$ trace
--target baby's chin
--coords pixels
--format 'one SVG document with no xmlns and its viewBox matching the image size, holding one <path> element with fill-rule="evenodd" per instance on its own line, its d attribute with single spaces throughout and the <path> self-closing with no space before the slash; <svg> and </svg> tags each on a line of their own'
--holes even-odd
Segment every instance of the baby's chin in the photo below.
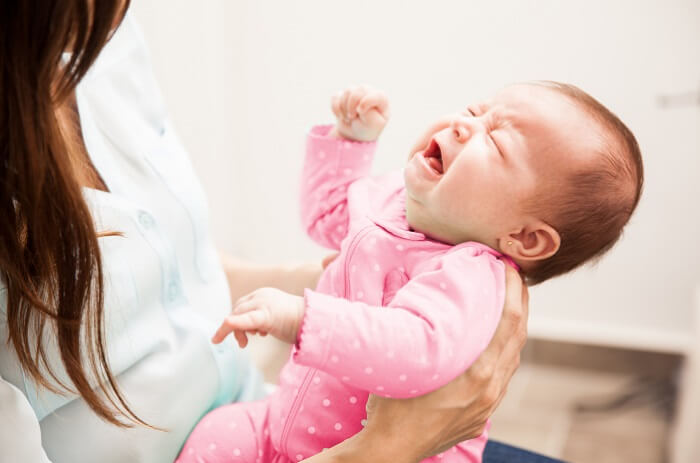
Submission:
<svg viewBox="0 0 700 463">
<path fill-rule="evenodd" d="M 414 203 L 408 198 L 406 205 L 406 219 L 411 230 L 421 233 L 430 239 L 452 245 L 456 245 L 465 242 L 474 241 L 482 243 L 492 247 L 494 246 L 493 240 L 484 239 L 477 236 L 468 230 L 463 230 L 449 224 L 445 224 L 435 218 L 430 216 L 424 212 L 419 204 Z"/>
<path fill-rule="evenodd" d="M 446 228 L 441 226 L 438 222 L 422 213 L 418 209 L 417 205 L 411 204 L 412 202 L 408 199 L 406 206 L 406 219 L 411 230 L 424 234 L 427 238 L 453 245 L 467 240 L 460 241 L 451 233 Z"/>
</svg>

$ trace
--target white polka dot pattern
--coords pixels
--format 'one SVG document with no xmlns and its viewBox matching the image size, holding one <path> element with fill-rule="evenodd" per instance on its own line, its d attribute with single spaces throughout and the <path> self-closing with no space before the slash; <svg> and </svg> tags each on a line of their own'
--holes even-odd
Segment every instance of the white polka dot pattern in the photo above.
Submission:
<svg viewBox="0 0 700 463">
<path fill-rule="evenodd" d="M 368 391 L 396 397 L 414 396 L 434 390 L 469 366 L 488 343 L 500 317 L 505 287 L 503 265 L 491 249 L 477 243 L 465 243 L 452 247 L 426 239 L 411 230 L 400 213 L 403 209 L 402 178 L 399 172 L 378 178 L 365 178 L 374 148 L 373 144 L 332 142 L 315 132 L 310 138 L 302 183 L 302 217 L 305 228 L 317 242 L 342 252 L 324 274 L 315 291 L 307 291 L 303 335 L 293 354 L 300 364 L 289 368 L 293 378 L 286 379 L 288 404 L 298 403 L 288 443 L 291 458 L 312 455 L 307 443 L 331 434 L 341 441 L 366 424 L 364 403 Z M 313 451 L 335 444 L 323 441 Z M 320 369 L 309 377 L 307 367 Z"/>
</svg>

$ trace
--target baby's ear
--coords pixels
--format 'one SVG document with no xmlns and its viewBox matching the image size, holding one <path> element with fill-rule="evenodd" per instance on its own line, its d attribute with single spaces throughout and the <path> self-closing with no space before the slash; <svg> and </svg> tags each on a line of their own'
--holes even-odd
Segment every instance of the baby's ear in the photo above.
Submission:
<svg viewBox="0 0 700 463">
<path fill-rule="evenodd" d="M 521 229 L 510 233 L 498 239 L 498 245 L 500 252 L 507 255 L 516 261 L 527 262 L 533 262 L 543 260 L 548 258 L 555 254 L 560 248 L 561 240 L 559 233 L 553 227 L 542 221 L 534 221 Z"/>
</svg>

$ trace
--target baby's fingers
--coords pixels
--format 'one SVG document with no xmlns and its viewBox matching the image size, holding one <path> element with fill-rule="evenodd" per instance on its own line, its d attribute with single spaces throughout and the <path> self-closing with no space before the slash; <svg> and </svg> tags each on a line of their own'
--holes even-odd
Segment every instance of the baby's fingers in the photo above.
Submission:
<svg viewBox="0 0 700 463">
<path fill-rule="evenodd" d="M 347 122 L 349 120 L 348 113 L 348 100 L 351 92 L 347 89 L 340 93 L 339 100 L 339 109 L 341 121 L 342 120 Z"/>
<path fill-rule="evenodd" d="M 376 109 L 385 118 L 389 118 L 389 108 L 388 99 L 384 93 L 379 91 L 369 91 L 360 99 L 357 108 L 357 112 L 361 115 L 372 109 Z"/>
<path fill-rule="evenodd" d="M 353 119 L 358 116 L 358 112 L 357 107 L 359 103 L 366 93 L 366 91 L 361 87 L 351 87 L 348 92 L 349 93 L 346 104 L 346 114 L 349 119 Z"/>
<path fill-rule="evenodd" d="M 234 330 L 233 332 L 236 340 L 239 346 L 239 347 L 243 348 L 247 346 L 248 342 L 248 337 L 246 333 L 244 331 Z"/>
<path fill-rule="evenodd" d="M 247 331 L 268 330 L 269 328 L 269 316 L 267 315 L 267 311 L 261 310 L 255 310 L 240 314 L 229 315 L 226 322 L 230 323 L 234 329 Z"/>
<path fill-rule="evenodd" d="M 269 317 L 267 315 L 266 311 L 258 310 L 237 314 L 232 314 L 226 317 L 217 331 L 212 338 L 212 342 L 219 343 L 229 334 L 234 331 L 254 331 L 260 329 L 268 330 L 267 326 Z M 240 344 L 240 339 L 237 337 Z"/>
<path fill-rule="evenodd" d="M 217 330 L 211 339 L 212 343 L 217 344 L 221 343 L 230 333 L 234 331 L 233 327 L 225 321 L 224 321 Z M 238 336 L 235 337 L 238 339 Z"/>
<path fill-rule="evenodd" d="M 335 95 L 331 98 L 331 108 L 333 113 L 338 120 L 343 120 L 345 119 L 345 115 L 343 113 L 341 109 L 341 95 L 340 93 Z"/>
</svg>

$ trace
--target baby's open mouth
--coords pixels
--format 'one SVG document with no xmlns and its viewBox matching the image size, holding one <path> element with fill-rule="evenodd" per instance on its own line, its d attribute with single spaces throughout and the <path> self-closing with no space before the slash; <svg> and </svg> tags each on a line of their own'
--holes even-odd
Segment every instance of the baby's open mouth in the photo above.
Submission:
<svg viewBox="0 0 700 463">
<path fill-rule="evenodd" d="M 441 175 L 443 174 L 443 166 L 442 155 L 440 147 L 433 138 L 430 143 L 424 152 L 423 155 L 429 167 L 438 174 Z"/>
</svg>

